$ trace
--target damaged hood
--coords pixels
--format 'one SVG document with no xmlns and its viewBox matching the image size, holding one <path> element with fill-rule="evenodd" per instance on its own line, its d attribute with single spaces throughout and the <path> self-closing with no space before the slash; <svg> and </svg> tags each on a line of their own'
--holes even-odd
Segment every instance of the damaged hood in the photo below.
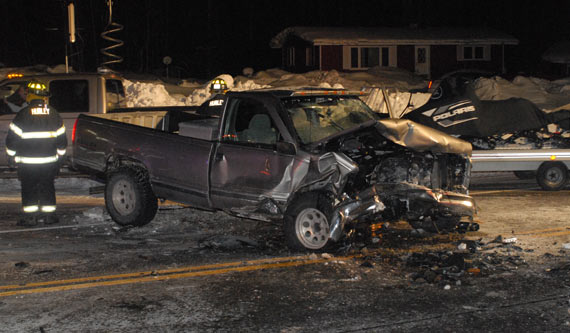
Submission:
<svg viewBox="0 0 570 333">
<path fill-rule="evenodd" d="M 375 126 L 380 133 L 387 138 L 397 144 L 419 151 L 426 151 L 446 153 L 451 153 L 464 154 L 470 156 L 472 151 L 472 147 L 470 143 L 426 126 L 414 122 L 406 119 L 381 119 Z"/>
</svg>

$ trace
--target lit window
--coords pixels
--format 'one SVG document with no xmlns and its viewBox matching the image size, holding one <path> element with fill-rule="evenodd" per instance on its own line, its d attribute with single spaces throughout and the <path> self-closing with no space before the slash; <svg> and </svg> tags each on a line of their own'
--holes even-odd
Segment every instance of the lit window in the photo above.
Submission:
<svg viewBox="0 0 570 333">
<path fill-rule="evenodd" d="M 490 60 L 489 49 L 488 51 L 488 46 L 464 46 L 462 47 L 462 51 L 458 56 L 458 60 Z"/>
<path fill-rule="evenodd" d="M 350 68 L 355 69 L 364 69 L 373 67 L 378 66 L 382 66 L 386 67 L 389 66 L 389 47 L 350 47 Z"/>
</svg>

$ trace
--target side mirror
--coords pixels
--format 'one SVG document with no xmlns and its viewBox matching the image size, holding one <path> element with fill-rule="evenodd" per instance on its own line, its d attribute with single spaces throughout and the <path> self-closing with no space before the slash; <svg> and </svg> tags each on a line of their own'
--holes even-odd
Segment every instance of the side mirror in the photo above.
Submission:
<svg viewBox="0 0 570 333">
<path fill-rule="evenodd" d="M 294 144 L 289 142 L 277 142 L 276 144 L 276 148 L 277 152 L 289 155 L 296 155 L 297 152 Z"/>
</svg>

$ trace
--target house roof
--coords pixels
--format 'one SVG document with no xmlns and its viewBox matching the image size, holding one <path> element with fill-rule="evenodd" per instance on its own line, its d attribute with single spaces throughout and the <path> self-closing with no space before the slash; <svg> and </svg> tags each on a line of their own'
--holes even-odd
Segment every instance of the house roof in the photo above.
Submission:
<svg viewBox="0 0 570 333">
<path fill-rule="evenodd" d="M 376 27 L 308 27 L 295 26 L 286 28 L 274 37 L 269 44 L 273 48 L 282 48 L 289 36 L 296 36 L 315 45 L 432 45 L 447 45 L 501 44 L 516 45 L 519 41 L 511 35 L 489 28 L 477 27 L 416 28 Z"/>
<path fill-rule="evenodd" d="M 543 53 L 542 58 L 543 59 L 549 62 L 554 63 L 570 64 L 570 41 L 564 41 L 555 44 Z"/>
</svg>

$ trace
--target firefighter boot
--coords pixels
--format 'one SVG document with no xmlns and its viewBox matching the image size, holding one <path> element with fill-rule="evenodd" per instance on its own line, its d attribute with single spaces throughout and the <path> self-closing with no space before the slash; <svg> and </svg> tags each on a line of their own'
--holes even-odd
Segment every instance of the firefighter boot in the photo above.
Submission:
<svg viewBox="0 0 570 333">
<path fill-rule="evenodd" d="M 48 213 L 45 217 L 44 222 L 46 225 L 55 224 L 59 222 L 59 219 L 57 215 L 53 213 L 49 214 Z"/>
<path fill-rule="evenodd" d="M 38 223 L 35 215 L 31 214 L 24 214 L 20 219 L 17 224 L 19 226 L 36 226 Z"/>
</svg>

